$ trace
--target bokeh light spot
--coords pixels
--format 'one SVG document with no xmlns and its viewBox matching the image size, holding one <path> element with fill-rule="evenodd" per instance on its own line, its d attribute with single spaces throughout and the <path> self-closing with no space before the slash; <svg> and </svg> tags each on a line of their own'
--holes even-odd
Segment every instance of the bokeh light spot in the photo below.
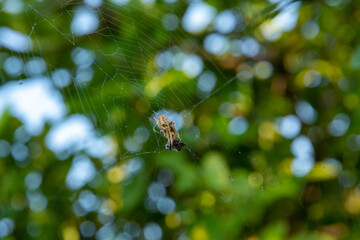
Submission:
<svg viewBox="0 0 360 240">
<path fill-rule="evenodd" d="M 111 2 L 115 4 L 120 6 L 125 5 L 131 1 L 129 0 L 110 0 Z"/>
<path fill-rule="evenodd" d="M 256 63 L 254 67 L 255 74 L 258 78 L 262 79 L 266 79 L 270 77 L 272 75 L 273 71 L 273 67 L 271 63 L 267 61 L 261 61 L 257 63 Z"/>
<path fill-rule="evenodd" d="M 317 23 L 313 21 L 308 21 L 302 26 L 301 30 L 304 37 L 309 40 L 313 39 L 318 35 L 319 31 L 319 27 Z"/>
<path fill-rule="evenodd" d="M 23 70 L 23 63 L 22 59 L 16 56 L 12 56 L 8 58 L 7 58 L 4 63 L 3 67 L 6 73 L 11 76 L 15 77 L 20 76 Z"/>
<path fill-rule="evenodd" d="M 185 13 L 182 20 L 182 24 L 184 28 L 187 32 L 194 33 L 199 33 L 205 30 L 210 23 L 211 23 L 214 18 L 216 13 L 216 9 L 213 7 L 204 2 L 197 1 L 190 4 Z"/>
<path fill-rule="evenodd" d="M 305 136 L 300 136 L 293 140 L 291 144 L 291 151 L 292 153 L 295 157 L 292 162 L 291 165 L 291 169 L 294 175 L 298 177 L 302 177 L 307 175 L 313 168 L 315 162 L 314 157 L 314 149 L 310 140 L 310 139 Z"/>
<path fill-rule="evenodd" d="M 165 221 L 166 225 L 170 228 L 176 228 L 180 226 L 181 222 L 181 218 L 179 214 L 175 212 L 171 213 L 167 215 L 166 214 Z"/>
<path fill-rule="evenodd" d="M 94 165 L 91 161 L 87 156 L 82 155 L 74 158 L 70 169 L 66 177 L 66 184 L 69 189 L 74 190 L 78 189 L 82 187 L 91 180 L 92 180 L 95 175 L 96 171 Z"/>
<path fill-rule="evenodd" d="M 299 118 L 300 118 L 303 123 L 308 124 L 313 124 L 317 119 L 318 114 L 316 110 L 311 106 L 311 104 L 305 101 L 298 101 L 295 106 L 295 110 Z"/>
<path fill-rule="evenodd" d="M 9 218 L 4 218 L 0 220 L 0 238 L 3 238 L 9 235 L 13 232 L 15 228 L 15 224 L 13 220 Z"/>
<path fill-rule="evenodd" d="M 228 39 L 224 36 L 220 34 L 214 33 L 213 33 L 209 35 L 204 39 L 204 46 L 205 48 L 208 52 L 219 56 L 224 54 L 228 49 L 229 47 L 229 43 Z"/>
<path fill-rule="evenodd" d="M 96 227 L 94 223 L 90 221 L 85 221 L 80 224 L 80 232 L 83 237 L 87 238 L 91 237 L 95 234 L 96 230 Z"/>
<path fill-rule="evenodd" d="M 179 22 L 179 18 L 176 15 L 172 14 L 165 14 L 162 18 L 162 23 L 166 30 L 170 31 L 174 31 L 178 26 Z"/>
<path fill-rule="evenodd" d="M 164 214 L 165 215 L 170 213 L 174 211 L 176 206 L 176 205 L 173 199 L 166 197 L 158 199 L 157 203 L 157 207 L 160 213 Z"/>
<path fill-rule="evenodd" d="M 197 226 L 193 228 L 191 235 L 193 240 L 208 240 L 209 238 L 208 232 L 207 232 L 206 228 L 205 228 L 201 226 Z"/>
<path fill-rule="evenodd" d="M 291 139 L 295 137 L 300 133 L 301 127 L 301 123 L 297 116 L 291 114 L 281 118 L 279 118 L 276 120 L 277 124 L 276 123 L 277 128 L 276 128 L 279 133 L 284 137 L 288 139 Z"/>
<path fill-rule="evenodd" d="M 219 32 L 219 33 L 226 34 L 230 33 L 234 31 L 237 24 L 237 20 L 236 16 L 234 12 L 230 10 L 224 10 L 218 14 L 215 20 L 215 30 Z"/>
<path fill-rule="evenodd" d="M 148 191 L 149 197 L 154 200 L 157 200 L 165 196 L 166 192 L 165 186 L 161 183 L 156 182 L 154 183 L 153 183 L 149 186 Z"/>
<path fill-rule="evenodd" d="M 247 120 L 245 118 L 241 117 L 236 117 L 231 120 L 228 125 L 228 132 L 234 135 L 240 135 L 244 134 L 247 130 L 249 125 Z"/>
<path fill-rule="evenodd" d="M 205 191 L 203 192 L 202 193 L 200 199 L 200 204 L 204 207 L 211 207 L 215 204 L 216 200 L 215 196 L 210 192 L 209 191 Z"/>
<path fill-rule="evenodd" d="M 204 64 L 202 60 L 199 56 L 193 54 L 191 55 L 186 55 L 183 60 L 182 69 L 186 76 L 190 77 L 188 78 L 193 78 L 198 76 L 202 71 L 204 66 Z"/>
<path fill-rule="evenodd" d="M 80 238 L 80 236 L 75 226 L 69 226 L 71 225 L 64 227 L 62 231 L 62 235 L 64 240 L 79 240 Z"/>
<path fill-rule="evenodd" d="M 42 176 L 40 172 L 34 171 L 32 172 L 30 172 L 25 178 L 25 184 L 29 190 L 34 190 L 38 188 L 42 182 Z"/>
<path fill-rule="evenodd" d="M 32 42 L 30 38 L 24 34 L 13 30 L 9 28 L 5 27 L 0 27 L 0 46 L 2 46 L 12 51 L 19 52 L 27 52 L 31 50 L 32 48 Z M 9 0 L 6 2 L 14 2 L 13 0 Z"/>
<path fill-rule="evenodd" d="M 207 71 L 200 75 L 200 76 L 198 79 L 198 83 L 197 85 L 199 89 L 203 92 L 211 92 L 214 88 L 216 84 L 217 79 L 215 74 L 209 71 Z"/>
<path fill-rule="evenodd" d="M 341 172 L 338 178 L 339 183 L 345 188 L 350 188 L 354 186 L 356 182 L 357 178 L 355 174 L 351 171 L 347 170 Z"/>
<path fill-rule="evenodd" d="M 246 56 L 250 57 L 254 57 L 259 53 L 260 49 L 260 45 L 254 38 L 250 37 L 246 37 L 242 39 L 241 50 L 242 53 Z"/>
<path fill-rule="evenodd" d="M 345 114 L 343 113 L 339 113 L 341 114 L 337 114 L 333 120 L 328 124 L 328 130 L 331 135 L 336 137 L 343 136 L 347 131 L 350 125 L 350 118 Z"/>
<path fill-rule="evenodd" d="M 79 36 L 88 34 L 92 33 L 98 28 L 99 22 L 98 16 L 94 10 L 90 8 L 82 7 L 76 10 L 75 14 L 71 23 L 71 29 L 74 33 L 74 34 Z"/>
<path fill-rule="evenodd" d="M 114 183 L 118 183 L 124 179 L 125 178 L 125 174 L 121 166 L 117 167 L 115 167 L 113 168 L 108 171 L 107 176 L 110 182 Z"/>
<path fill-rule="evenodd" d="M 148 223 L 144 228 L 144 235 L 146 240 L 158 240 L 162 238 L 162 230 L 158 224 L 151 222 L 152 223 Z"/>
</svg>

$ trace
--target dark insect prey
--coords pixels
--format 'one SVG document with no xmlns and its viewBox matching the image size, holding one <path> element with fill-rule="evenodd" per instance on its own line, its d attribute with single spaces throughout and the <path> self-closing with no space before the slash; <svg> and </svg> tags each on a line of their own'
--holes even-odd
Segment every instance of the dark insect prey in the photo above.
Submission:
<svg viewBox="0 0 360 240">
<path fill-rule="evenodd" d="M 168 150 L 175 150 L 179 152 L 182 148 L 186 146 L 186 144 L 180 140 L 176 139 L 174 141 L 173 139 L 173 143 L 170 147 L 169 141 L 165 146 L 165 148 Z"/>
</svg>

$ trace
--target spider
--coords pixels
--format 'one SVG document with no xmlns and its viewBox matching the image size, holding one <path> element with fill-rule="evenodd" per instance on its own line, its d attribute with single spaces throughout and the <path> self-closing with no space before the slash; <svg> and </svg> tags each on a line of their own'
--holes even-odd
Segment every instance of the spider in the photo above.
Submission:
<svg viewBox="0 0 360 240">
<path fill-rule="evenodd" d="M 183 144 L 182 142 L 179 134 L 175 128 L 174 126 L 174 122 L 164 116 L 165 115 L 160 114 L 159 118 L 157 120 L 154 116 L 154 119 L 166 138 L 168 139 L 168 144 L 166 145 L 166 149 L 172 150 L 175 149 L 178 151 L 180 151 L 183 146 L 185 146 L 184 142 Z M 180 140 L 175 140 L 176 135 Z M 175 141 L 176 146 L 172 145 L 174 144 L 174 139 Z"/>
</svg>

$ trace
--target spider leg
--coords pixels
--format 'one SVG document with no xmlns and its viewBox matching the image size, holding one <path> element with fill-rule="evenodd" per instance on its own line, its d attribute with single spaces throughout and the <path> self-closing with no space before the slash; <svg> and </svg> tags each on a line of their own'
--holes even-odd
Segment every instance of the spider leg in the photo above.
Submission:
<svg viewBox="0 0 360 240">
<path fill-rule="evenodd" d="M 181 140 L 179 133 L 175 130 L 175 132 L 178 138 Z"/>
<path fill-rule="evenodd" d="M 160 129 L 160 127 L 159 123 L 158 118 L 157 120 L 154 116 L 153 118 L 156 122 L 156 123 Z M 154 125 L 154 127 L 155 127 L 155 126 Z"/>
<path fill-rule="evenodd" d="M 181 140 L 180 136 L 176 129 L 174 125 L 174 122 L 171 122 L 170 127 L 173 133 L 175 139 L 175 133 L 177 137 Z"/>
<path fill-rule="evenodd" d="M 173 140 L 171 131 L 169 130 L 168 129 L 169 133 L 169 137 L 170 145 L 170 149 L 172 149 L 173 144 Z"/>
</svg>

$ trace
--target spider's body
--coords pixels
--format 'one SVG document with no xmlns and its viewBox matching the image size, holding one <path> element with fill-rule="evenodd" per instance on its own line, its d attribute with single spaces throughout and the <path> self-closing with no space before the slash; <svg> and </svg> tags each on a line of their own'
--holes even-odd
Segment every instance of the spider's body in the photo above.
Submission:
<svg viewBox="0 0 360 240">
<path fill-rule="evenodd" d="M 176 135 L 181 141 L 181 139 L 178 132 L 177 131 L 174 126 L 174 122 L 167 118 L 163 115 L 161 114 L 157 120 L 154 116 L 154 118 L 157 123 L 157 124 L 163 133 L 166 138 L 168 139 L 169 149 L 173 149 L 173 142 L 174 142 Z"/>
</svg>

